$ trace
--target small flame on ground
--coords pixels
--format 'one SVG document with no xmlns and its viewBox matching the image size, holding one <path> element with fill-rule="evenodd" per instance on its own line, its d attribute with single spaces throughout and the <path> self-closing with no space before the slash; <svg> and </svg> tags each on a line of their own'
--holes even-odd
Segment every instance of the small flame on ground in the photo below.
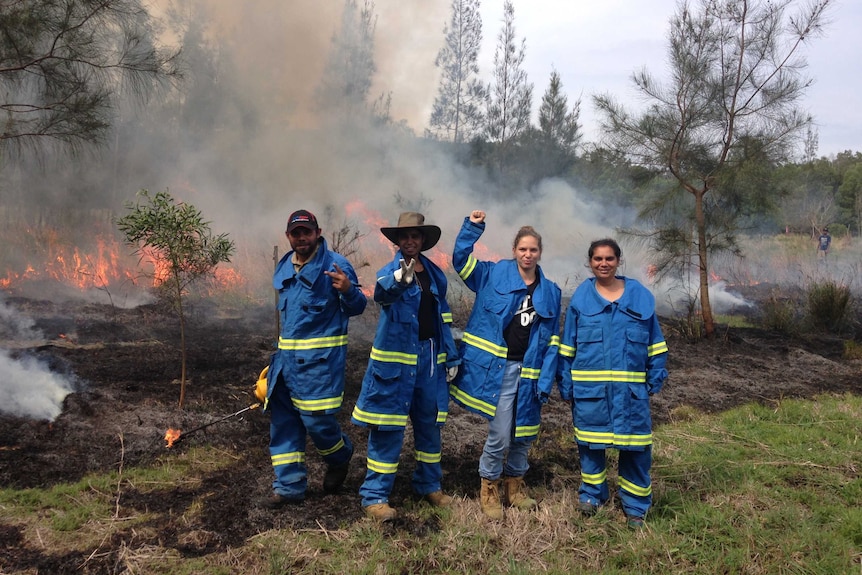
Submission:
<svg viewBox="0 0 862 575">
<path fill-rule="evenodd" d="M 168 429 L 165 434 L 166 448 L 171 448 L 176 441 L 180 438 L 182 431 L 178 429 Z"/>
</svg>

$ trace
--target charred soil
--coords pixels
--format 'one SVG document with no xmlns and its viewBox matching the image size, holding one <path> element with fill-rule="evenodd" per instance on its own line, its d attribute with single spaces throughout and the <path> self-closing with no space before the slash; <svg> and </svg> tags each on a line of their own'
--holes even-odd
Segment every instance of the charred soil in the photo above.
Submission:
<svg viewBox="0 0 862 575">
<path fill-rule="evenodd" d="M 77 389 L 65 398 L 61 414 L 52 422 L 0 415 L 0 482 L 6 487 L 25 489 L 75 482 L 88 475 L 153 463 L 160 458 L 178 456 L 193 446 L 203 444 L 223 449 L 230 462 L 193 487 L 178 485 L 154 492 L 126 484 L 117 498 L 118 515 L 153 514 L 157 536 L 142 536 L 133 530 L 116 532 L 106 547 L 160 546 L 172 548 L 186 556 L 199 556 L 243 545 L 248 538 L 271 529 L 334 528 L 363 518 L 357 491 L 364 476 L 366 434 L 349 421 L 366 365 L 376 323 L 373 305 L 351 324 L 344 406 L 340 418 L 356 449 L 346 484 L 337 494 L 325 495 L 321 485 L 325 469 L 311 444 L 308 448 L 309 489 L 304 503 L 274 511 L 261 504 L 272 488 L 268 449 L 269 418 L 257 409 L 226 419 L 184 437 L 168 450 L 163 437 L 168 428 L 192 429 L 234 413 L 255 402 L 251 392 L 259 370 L 267 364 L 276 334 L 271 307 L 260 306 L 229 315 L 201 302 L 192 312 L 187 334 L 189 379 L 184 410 L 178 409 L 180 352 L 177 319 L 159 304 L 126 309 L 94 304 L 59 303 L 14 297 L 6 302 L 35 321 L 45 340 L 8 346 L 13 357 L 28 354 L 48 363 L 54 371 L 74 377 Z M 653 398 L 654 425 L 672 421 L 689 409 L 713 413 L 752 401 L 770 403 L 786 398 L 806 398 L 827 392 L 858 392 L 861 365 L 842 360 L 842 340 L 831 337 L 795 339 L 753 329 L 728 329 L 712 340 L 689 343 L 667 328 L 670 377 L 664 390 Z M 0 572 L 27 570 L 49 573 L 121 573 L 116 552 L 88 558 L 79 553 L 53 554 L 26 542 L 21 525 L 0 518 Z M 478 488 L 476 467 L 486 433 L 484 420 L 451 404 L 443 439 L 444 490 L 473 498 Z M 541 436 L 527 483 L 557 488 L 556 472 L 561 464 L 574 475 L 577 470 L 576 449 L 543 451 Z M 392 503 L 397 507 L 411 497 L 412 443 L 408 430 Z M 569 433 L 571 418 L 568 405 L 554 397 L 543 412 L 543 433 Z M 407 514 L 390 528 L 420 533 L 438 528 L 433 522 Z M 183 511 L 195 500 L 204 506 L 191 525 Z"/>
</svg>

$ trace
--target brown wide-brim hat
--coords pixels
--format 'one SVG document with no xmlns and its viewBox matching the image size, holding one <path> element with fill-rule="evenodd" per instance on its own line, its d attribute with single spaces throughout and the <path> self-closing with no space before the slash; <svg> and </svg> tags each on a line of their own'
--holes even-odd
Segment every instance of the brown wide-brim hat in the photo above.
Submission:
<svg viewBox="0 0 862 575">
<path fill-rule="evenodd" d="M 398 245 L 398 232 L 407 229 L 419 229 L 423 234 L 423 244 L 420 251 L 425 251 L 435 246 L 439 240 L 441 235 L 441 228 L 434 225 L 426 225 L 424 215 L 416 212 L 404 212 L 399 215 L 398 224 L 394 227 L 381 227 L 381 233 L 394 244 Z"/>
</svg>

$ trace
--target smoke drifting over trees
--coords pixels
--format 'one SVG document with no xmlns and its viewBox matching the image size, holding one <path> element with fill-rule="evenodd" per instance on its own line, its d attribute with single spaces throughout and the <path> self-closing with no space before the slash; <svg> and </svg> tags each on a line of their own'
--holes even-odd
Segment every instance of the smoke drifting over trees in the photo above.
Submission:
<svg viewBox="0 0 862 575">
<path fill-rule="evenodd" d="M 66 154 L 10 158 L 4 148 L 0 177 L 6 240 L 0 250 L 0 275 L 25 263 L 24 252 L 50 256 L 53 242 L 81 245 L 97 233 L 112 234 L 112 217 L 142 188 L 163 190 L 202 209 L 217 229 L 227 231 L 237 244 L 236 265 L 266 289 L 274 243 L 284 248 L 284 219 L 294 209 L 307 208 L 332 220 L 321 222 L 325 234 L 350 222 L 371 240 L 407 205 L 421 204 L 427 220 L 443 227 L 442 253 L 446 253 L 464 215 L 481 206 L 493 224 L 483 240 L 493 254 L 507 257 L 513 231 L 525 223 L 535 226 L 545 237 L 544 268 L 570 290 L 585 274 L 586 247 L 591 239 L 616 234 L 616 228 L 633 226 L 646 191 L 654 188 L 659 174 L 630 156 L 578 139 L 578 104 L 561 97 L 557 77 L 528 79 L 518 64 L 531 39 L 517 37 L 517 6 L 509 1 L 504 22 L 478 22 L 479 0 L 406 3 L 395 0 L 346 0 L 339 2 L 260 0 L 253 7 L 228 0 L 162 0 L 154 5 L 152 43 L 181 47 L 183 81 L 146 100 L 123 98 L 115 104 L 103 145 L 73 157 Z M 481 106 L 491 117 L 469 116 L 468 122 L 441 120 L 439 139 L 424 138 L 447 75 L 438 58 L 448 46 L 453 55 L 456 11 L 463 10 L 465 48 L 461 68 L 470 95 L 479 100 L 479 87 L 492 87 L 496 71 L 475 69 L 475 44 L 482 33 L 502 37 L 500 61 L 513 107 L 504 129 L 498 113 L 501 92 L 482 94 Z M 783 166 L 774 166 L 772 188 L 798 198 L 817 187 L 837 196 L 844 172 L 859 159 L 851 155 L 848 165 L 830 163 L 809 171 L 811 186 L 803 190 L 791 186 L 799 181 Z M 775 232 L 802 221 L 805 202 L 788 200 L 756 222 L 759 230 Z M 378 258 L 388 257 L 387 245 L 365 240 L 356 259 L 370 263 L 358 273 L 372 275 Z M 847 184 L 840 204 L 850 226 L 858 226 L 857 186 Z M 634 248 L 628 249 L 627 275 L 644 276 L 647 264 Z M 544 95 L 541 117 L 530 114 L 533 83 Z M 566 85 L 568 93 L 579 93 L 577 85 Z"/>
</svg>

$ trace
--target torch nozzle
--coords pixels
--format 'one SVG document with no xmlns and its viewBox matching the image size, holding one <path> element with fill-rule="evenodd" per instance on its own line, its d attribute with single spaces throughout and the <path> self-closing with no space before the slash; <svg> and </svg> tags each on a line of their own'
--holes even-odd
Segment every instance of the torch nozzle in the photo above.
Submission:
<svg viewBox="0 0 862 575">
<path fill-rule="evenodd" d="M 260 402 L 256 402 L 234 413 L 222 417 L 187 431 L 170 429 L 165 433 L 166 447 L 170 448 L 179 441 L 189 435 L 212 425 L 236 416 L 240 415 L 245 412 L 259 408 L 262 404 Z"/>
</svg>

